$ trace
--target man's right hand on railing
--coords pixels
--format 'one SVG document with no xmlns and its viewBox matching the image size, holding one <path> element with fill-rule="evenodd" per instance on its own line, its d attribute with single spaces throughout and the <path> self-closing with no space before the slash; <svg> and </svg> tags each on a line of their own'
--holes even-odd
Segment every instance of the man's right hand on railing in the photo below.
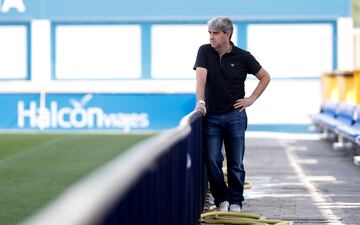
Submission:
<svg viewBox="0 0 360 225">
<path fill-rule="evenodd" d="M 201 100 L 198 100 L 197 104 L 196 105 L 195 110 L 201 110 L 203 113 L 203 115 L 206 115 L 206 106 L 205 101 Z"/>
</svg>

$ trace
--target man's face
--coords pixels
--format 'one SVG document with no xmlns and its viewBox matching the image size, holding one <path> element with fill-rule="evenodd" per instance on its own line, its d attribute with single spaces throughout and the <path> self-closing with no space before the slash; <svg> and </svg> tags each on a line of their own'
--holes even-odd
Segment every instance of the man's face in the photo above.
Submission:
<svg viewBox="0 0 360 225">
<path fill-rule="evenodd" d="M 229 42 L 229 33 L 224 33 L 223 31 L 213 30 L 209 29 L 208 31 L 210 36 L 210 42 L 211 46 L 215 49 L 219 49 L 226 45 L 227 42 Z"/>
</svg>

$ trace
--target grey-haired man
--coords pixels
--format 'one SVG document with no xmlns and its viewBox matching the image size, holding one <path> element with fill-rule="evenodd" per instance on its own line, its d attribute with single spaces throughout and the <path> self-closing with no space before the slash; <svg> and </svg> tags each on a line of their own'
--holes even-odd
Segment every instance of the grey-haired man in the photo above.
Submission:
<svg viewBox="0 0 360 225">
<path fill-rule="evenodd" d="M 245 149 L 245 132 L 247 128 L 247 117 L 245 109 L 254 103 L 263 92 L 271 80 L 268 73 L 250 53 L 235 46 L 231 41 L 231 37 L 233 33 L 233 25 L 231 19 L 227 17 L 217 17 L 208 21 L 208 29 L 210 36 L 210 44 L 203 45 L 199 48 L 194 68 L 196 71 L 196 92 L 197 100 L 196 109 L 202 110 L 205 116 L 204 125 L 205 149 L 205 159 L 210 185 L 211 192 L 215 200 L 216 205 L 220 211 L 229 211 L 241 212 L 244 199 L 243 194 L 243 187 L 245 179 L 245 172 L 243 164 L 243 160 Z M 245 97 L 244 83 L 246 79 L 247 74 L 253 74 L 259 81 L 258 85 L 249 97 Z M 224 142 L 227 161 L 228 181 L 228 185 L 225 183 L 222 169 L 223 157 L 221 149 Z"/>
</svg>

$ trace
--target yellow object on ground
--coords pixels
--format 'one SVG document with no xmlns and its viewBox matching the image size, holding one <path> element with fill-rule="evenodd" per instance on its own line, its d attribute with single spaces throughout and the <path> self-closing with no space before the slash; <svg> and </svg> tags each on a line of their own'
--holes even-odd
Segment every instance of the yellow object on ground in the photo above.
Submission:
<svg viewBox="0 0 360 225">
<path fill-rule="evenodd" d="M 243 213 L 235 212 L 224 212 L 216 211 L 214 212 L 209 212 L 201 214 L 201 222 L 211 224 L 230 224 L 251 225 L 268 225 L 272 224 L 277 225 L 294 225 L 293 221 L 271 220 L 265 218 L 265 217 L 254 214 Z"/>
<path fill-rule="evenodd" d="M 252 187 L 252 183 L 248 181 L 245 181 L 244 185 L 244 189 L 251 189 Z"/>
</svg>

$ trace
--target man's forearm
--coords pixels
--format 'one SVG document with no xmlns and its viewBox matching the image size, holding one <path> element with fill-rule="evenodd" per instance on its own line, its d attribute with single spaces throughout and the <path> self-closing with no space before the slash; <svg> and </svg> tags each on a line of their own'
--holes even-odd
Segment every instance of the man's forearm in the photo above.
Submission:
<svg viewBox="0 0 360 225">
<path fill-rule="evenodd" d="M 196 94 L 197 100 L 204 100 L 205 96 L 205 88 L 206 82 L 207 70 L 203 68 L 197 68 L 196 71 Z"/>
<path fill-rule="evenodd" d="M 196 94 L 197 100 L 204 100 L 205 87 L 205 83 L 203 82 L 201 82 L 197 81 L 196 86 Z"/>
<path fill-rule="evenodd" d="M 268 85 L 270 81 L 270 76 L 264 69 L 260 69 L 263 71 L 259 72 L 261 74 L 257 74 L 257 76 L 259 80 L 259 82 L 257 86 L 251 95 L 251 96 L 249 97 L 254 99 L 254 101 L 259 98 L 259 97 L 264 91 Z"/>
</svg>

